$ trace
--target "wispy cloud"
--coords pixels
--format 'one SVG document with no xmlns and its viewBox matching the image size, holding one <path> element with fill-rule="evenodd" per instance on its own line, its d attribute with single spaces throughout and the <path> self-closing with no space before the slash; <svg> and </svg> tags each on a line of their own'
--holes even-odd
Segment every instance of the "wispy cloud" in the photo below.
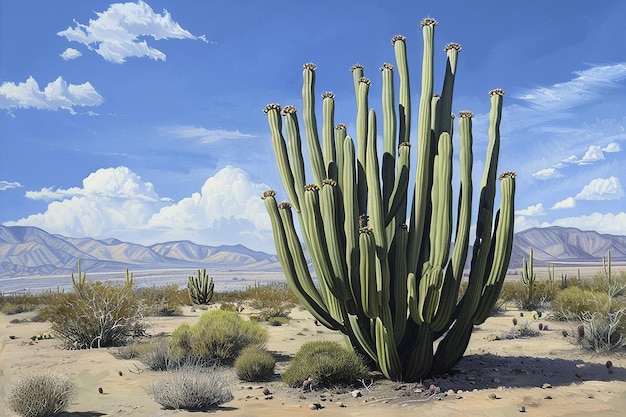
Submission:
<svg viewBox="0 0 626 417">
<path fill-rule="evenodd" d="M 606 179 L 602 178 L 597 178 L 591 181 L 589 184 L 585 185 L 581 192 L 575 197 L 578 200 L 616 200 L 624 197 L 624 191 L 617 177 L 612 176 Z"/>
<path fill-rule="evenodd" d="M 82 84 L 68 84 L 60 75 L 55 81 L 51 82 L 42 90 L 36 80 L 31 76 L 26 81 L 21 83 L 5 82 L 0 87 L 0 108 L 6 109 L 23 108 L 33 108 L 47 110 L 55 110 L 64 109 L 70 111 L 70 113 L 75 114 L 75 107 L 80 106 L 98 106 L 105 102 L 103 98 L 88 81 Z"/>
<path fill-rule="evenodd" d="M 24 186 L 18 182 L 10 182 L 2 180 L 0 180 L 0 191 L 4 191 L 9 189 L 20 188 Z"/>
<path fill-rule="evenodd" d="M 105 12 L 96 12 L 97 20 L 90 19 L 88 24 L 83 24 L 75 21 L 76 26 L 56 33 L 70 41 L 79 42 L 100 55 L 107 61 L 120 64 L 125 62 L 127 57 L 147 57 L 151 59 L 165 61 L 166 57 L 165 53 L 149 45 L 145 38 L 150 37 L 156 41 L 166 39 L 194 39 L 206 42 L 205 36 L 196 36 L 184 29 L 172 19 L 171 14 L 164 9 L 163 14 L 155 13 L 148 4 L 140 0 L 136 3 L 113 3 Z"/>
<path fill-rule="evenodd" d="M 60 55 L 63 59 L 67 61 L 75 59 L 83 55 L 82 54 L 81 52 L 73 48 L 67 48 L 64 52 L 60 54 Z"/>
<path fill-rule="evenodd" d="M 205 144 L 218 142 L 226 140 L 253 138 L 253 135 L 242 133 L 238 130 L 231 131 L 219 129 L 212 129 L 214 130 L 193 126 L 172 126 L 174 127 L 163 128 L 160 130 L 171 136 L 177 138 L 193 139 Z"/>
<path fill-rule="evenodd" d="M 594 230 L 598 232 L 617 235 L 626 235 L 626 212 L 610 213 L 601 213 L 595 212 L 589 215 L 584 215 L 573 217 L 562 218 L 551 222 L 542 223 L 541 227 L 555 226 L 570 227 L 574 227 L 583 230 Z"/>
</svg>

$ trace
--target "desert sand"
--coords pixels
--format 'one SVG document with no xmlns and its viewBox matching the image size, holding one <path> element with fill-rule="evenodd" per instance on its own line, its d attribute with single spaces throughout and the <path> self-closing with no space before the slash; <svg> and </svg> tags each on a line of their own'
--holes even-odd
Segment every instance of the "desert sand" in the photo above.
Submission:
<svg viewBox="0 0 626 417">
<path fill-rule="evenodd" d="M 317 326 L 308 312 L 295 308 L 287 325 L 268 328 L 271 336 L 267 346 L 279 359 L 275 381 L 260 384 L 240 383 L 233 374 L 232 387 L 234 399 L 211 412 L 216 416 L 239 417 L 314 416 L 406 416 L 419 414 L 431 416 L 511 416 L 523 414 L 538 416 L 626 416 L 626 360 L 622 357 L 594 356 L 584 352 L 563 336 L 563 330 L 571 331 L 570 324 L 559 322 L 546 322 L 550 329 L 533 338 L 489 341 L 487 336 L 511 330 L 513 316 L 523 323 L 527 319 L 519 317 L 519 312 L 511 310 L 491 318 L 475 329 L 464 359 L 445 377 L 426 380 L 421 384 L 405 384 L 389 381 L 366 381 L 352 388 L 360 390 L 361 396 L 354 398 L 349 389 L 306 392 L 287 387 L 280 382 L 279 374 L 302 343 L 312 340 L 344 340 L 339 334 Z M 29 322 L 10 324 L 11 319 L 26 319 L 35 313 L 23 313 L 9 316 L 0 313 L 0 415 L 14 416 L 2 399 L 20 377 L 29 372 L 53 371 L 68 374 L 77 385 L 77 394 L 64 416 L 81 417 L 114 416 L 169 416 L 191 414 L 185 411 L 164 410 L 146 393 L 145 387 L 160 374 L 149 370 L 137 360 L 120 360 L 113 356 L 114 348 L 73 351 L 59 349 L 55 339 L 31 342 L 32 335 L 49 331 L 49 324 Z M 151 318 L 151 333 L 170 332 L 183 322 L 193 323 L 203 311 L 193 311 L 188 306 L 182 316 Z M 438 387 L 442 394 L 430 398 L 423 392 L 416 392 L 432 384 Z M 609 358 L 613 364 L 612 374 L 605 365 Z M 263 387 L 268 387 L 272 394 L 268 396 L 263 395 Z M 321 409 L 310 409 L 311 403 L 320 403 Z M 530 324 L 536 328 L 538 321 Z"/>
</svg>

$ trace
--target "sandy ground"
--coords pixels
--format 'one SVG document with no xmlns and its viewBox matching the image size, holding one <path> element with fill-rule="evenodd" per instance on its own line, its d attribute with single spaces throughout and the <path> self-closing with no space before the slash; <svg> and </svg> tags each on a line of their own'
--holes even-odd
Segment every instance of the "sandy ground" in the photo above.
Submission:
<svg viewBox="0 0 626 417">
<path fill-rule="evenodd" d="M 404 384 L 387 381 L 363 381 L 365 385 L 355 386 L 363 395 L 356 398 L 347 390 L 304 392 L 284 386 L 277 375 L 275 381 L 263 384 L 249 384 L 233 379 L 234 400 L 219 407 L 213 414 L 228 417 L 310 416 L 320 414 L 331 416 L 406 416 L 421 413 L 430 416 L 509 416 L 521 414 L 520 408 L 525 407 L 525 414 L 539 416 L 626 416 L 626 359 L 621 357 L 589 356 L 562 336 L 562 330 L 572 331 L 566 323 L 547 322 L 550 330 L 541 332 L 536 338 L 488 341 L 486 336 L 511 330 L 513 316 L 524 322 L 517 311 L 508 311 L 504 314 L 489 319 L 475 330 L 464 358 L 447 377 L 425 381 L 421 384 Z M 67 412 L 61 415 L 69 417 L 126 416 L 130 417 L 186 415 L 186 411 L 164 410 L 146 393 L 145 387 L 160 374 L 148 370 L 137 360 L 118 360 L 111 354 L 114 350 L 100 349 L 73 351 L 59 349 L 55 339 L 31 342 L 32 335 L 48 331 L 48 324 L 27 322 L 11 324 L 9 320 L 29 318 L 33 312 L 10 316 L 0 314 L 0 415 L 14 416 L 2 399 L 20 377 L 29 372 L 57 371 L 69 374 L 78 387 L 78 392 Z M 304 341 L 320 339 L 343 340 L 340 335 L 318 326 L 306 311 L 295 309 L 288 324 L 278 327 L 268 327 L 271 336 L 267 347 L 279 357 L 277 373 L 285 369 L 286 363 Z M 152 318 L 151 333 L 170 332 L 182 322 L 193 323 L 202 312 L 186 309 L 183 316 Z M 443 394 L 428 399 L 426 392 L 415 392 L 435 384 Z M 614 364 L 611 374 L 605 365 L 609 358 Z M 321 409 L 310 410 L 311 403 L 320 403 Z M 268 387 L 273 394 L 263 395 L 263 387 Z"/>
</svg>

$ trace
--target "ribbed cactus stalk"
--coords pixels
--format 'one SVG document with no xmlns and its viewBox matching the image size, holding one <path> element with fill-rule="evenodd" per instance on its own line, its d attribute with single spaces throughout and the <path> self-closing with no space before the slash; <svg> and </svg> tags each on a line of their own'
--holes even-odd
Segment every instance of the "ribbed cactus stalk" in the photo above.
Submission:
<svg viewBox="0 0 626 417">
<path fill-rule="evenodd" d="M 130 270 L 127 267 L 125 274 L 125 286 L 129 287 L 129 288 L 134 286 L 135 282 L 134 277 L 134 273 L 128 271 Z"/>
<path fill-rule="evenodd" d="M 533 308 L 534 293 L 534 289 L 536 278 L 533 265 L 533 250 L 534 249 L 530 248 L 529 253 L 529 259 L 523 258 L 522 271 L 522 281 L 523 285 L 527 287 L 526 295 L 526 299 L 524 302 L 524 308 L 529 309 Z"/>
<path fill-rule="evenodd" d="M 314 111 L 315 64 L 304 65 L 302 95 L 307 151 L 303 151 L 296 107 L 271 104 L 266 107 L 278 168 L 289 202 L 277 203 L 275 191 L 269 190 L 262 195 L 271 220 L 277 252 L 289 284 L 299 300 L 321 324 L 345 334 L 356 350 L 369 356 L 387 378 L 395 380 L 417 381 L 429 374 L 447 371 L 460 360 L 467 346 L 474 325 L 482 323 L 489 316 L 498 297 L 509 263 L 513 233 L 515 173 L 508 172 L 501 175 L 501 207 L 494 216 L 503 90 L 492 90 L 488 146 L 483 177 L 478 190 L 476 237 L 473 245 L 467 291 L 459 298 L 459 291 L 469 250 L 472 209 L 472 112 L 461 111 L 458 125 L 459 195 L 453 197 L 453 133 L 452 98 L 459 46 L 451 43 L 446 47 L 447 65 L 441 94 L 434 94 L 433 78 L 435 19 L 425 19 L 422 23 L 424 43 L 421 90 L 415 147 L 410 145 L 411 105 L 405 37 L 398 35 L 392 39 L 397 67 L 387 63 L 382 66 L 382 135 L 378 131 L 377 113 L 369 106 L 368 93 L 375 84 L 365 77 L 362 65 L 352 66 L 357 111 L 354 138 L 347 133 L 346 125 L 340 124 L 334 127 L 334 94 L 323 94 L 321 146 Z M 312 177 L 309 185 L 305 179 L 304 154 L 309 156 Z M 315 274 L 309 270 L 302 243 L 306 246 Z M 417 148 L 416 163 L 412 166 L 410 151 Z M 394 76 L 399 73 L 397 98 Z M 378 137 L 383 140 L 379 156 Z M 295 225 L 294 210 L 300 223 Z"/>
<path fill-rule="evenodd" d="M 207 275 L 206 269 L 198 269 L 197 276 L 189 276 L 187 288 L 190 299 L 193 304 L 200 305 L 208 305 L 213 297 L 214 291 L 214 285 L 213 278 Z"/>
</svg>

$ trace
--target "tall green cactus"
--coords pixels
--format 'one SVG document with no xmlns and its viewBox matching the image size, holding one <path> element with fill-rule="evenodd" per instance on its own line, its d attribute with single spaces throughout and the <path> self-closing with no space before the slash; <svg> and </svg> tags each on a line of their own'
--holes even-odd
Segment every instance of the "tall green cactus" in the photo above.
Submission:
<svg viewBox="0 0 626 417">
<path fill-rule="evenodd" d="M 429 374 L 447 371 L 460 360 L 467 346 L 473 326 L 481 323 L 489 316 L 498 297 L 508 266 L 512 246 L 515 174 L 508 172 L 501 175 L 501 209 L 494 215 L 503 90 L 491 90 L 489 140 L 478 204 L 476 236 L 473 246 L 467 291 L 459 299 L 459 292 L 468 253 L 472 212 L 472 112 L 459 112 L 460 180 L 456 216 L 453 207 L 453 132 L 452 99 L 459 47 L 456 43 L 446 46 L 447 64 L 441 95 L 433 95 L 433 54 L 435 19 L 425 19 L 422 23 L 424 43 L 421 98 L 419 105 L 415 178 L 411 183 L 410 136 L 411 107 L 405 37 L 398 35 L 393 40 L 398 75 L 399 96 L 396 103 L 393 64 L 382 65 L 382 158 L 378 149 L 377 113 L 369 108 L 368 94 L 372 84 L 359 64 L 352 67 L 357 109 L 355 139 L 348 135 L 344 124 L 334 126 L 334 95 L 326 92 L 322 97 L 321 146 L 314 111 L 315 64 L 304 65 L 302 91 L 305 132 L 313 182 L 306 184 L 302 141 L 295 107 L 272 104 L 265 107 L 278 167 L 289 201 L 277 203 L 275 191 L 270 190 L 262 195 L 272 223 L 276 248 L 288 282 L 301 303 L 323 324 L 346 335 L 355 349 L 371 358 L 386 377 L 394 380 L 417 381 Z M 301 241 L 307 247 L 315 272 L 315 279 L 308 267 Z M 293 209 L 298 213 L 300 236 L 294 223 Z"/>
<path fill-rule="evenodd" d="M 71 279 L 74 290 L 75 293 L 82 297 L 83 296 L 86 284 L 86 272 L 81 272 L 81 262 L 79 257 L 78 259 L 77 264 L 77 275 L 75 276 L 73 272 L 71 275 Z"/>
<path fill-rule="evenodd" d="M 529 259 L 523 258 L 522 273 L 522 281 L 523 285 L 527 287 L 523 308 L 528 309 L 532 309 L 534 301 L 534 290 L 536 279 L 536 275 L 534 271 L 533 262 L 533 250 L 534 249 L 530 248 L 529 253 Z"/>
<path fill-rule="evenodd" d="M 198 305 L 208 305 L 212 298 L 214 293 L 214 285 L 213 278 L 207 275 L 206 269 L 198 269 L 197 276 L 188 276 L 188 293 L 192 303 Z"/>
</svg>

